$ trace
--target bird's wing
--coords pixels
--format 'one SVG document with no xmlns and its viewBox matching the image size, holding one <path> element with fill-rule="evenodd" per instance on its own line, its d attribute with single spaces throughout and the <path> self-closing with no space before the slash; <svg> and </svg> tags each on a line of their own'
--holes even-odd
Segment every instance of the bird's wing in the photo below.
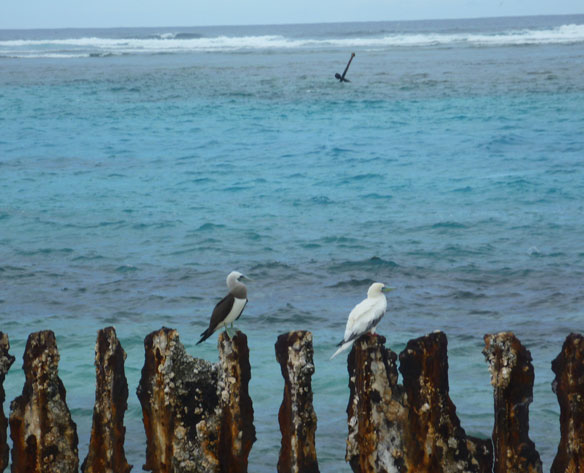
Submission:
<svg viewBox="0 0 584 473">
<path fill-rule="evenodd" d="M 217 303 L 213 311 L 210 321 L 209 328 L 213 330 L 221 323 L 230 312 L 233 306 L 234 302 L 234 296 L 229 292 L 222 300 Z"/>
<path fill-rule="evenodd" d="M 369 330 L 381 319 L 385 312 L 386 306 L 383 299 L 377 298 L 368 298 L 355 306 L 349 315 L 344 336 L 343 342 L 347 342 L 353 340 Z"/>
</svg>

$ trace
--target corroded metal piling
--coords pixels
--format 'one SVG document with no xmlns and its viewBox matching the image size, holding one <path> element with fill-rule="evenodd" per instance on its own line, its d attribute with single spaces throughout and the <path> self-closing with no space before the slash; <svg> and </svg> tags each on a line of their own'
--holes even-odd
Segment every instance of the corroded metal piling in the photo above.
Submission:
<svg viewBox="0 0 584 473">
<path fill-rule="evenodd" d="M 7 442 L 7 432 L 8 422 L 4 413 L 4 409 L 5 393 L 3 385 L 6 374 L 15 360 L 15 357 L 9 354 L 10 345 L 8 337 L 5 333 L 0 332 L 0 472 L 4 470 L 8 465 L 9 461 L 9 448 Z"/>
<path fill-rule="evenodd" d="M 124 415 L 127 408 L 128 388 L 124 366 L 126 355 L 117 337 L 114 327 L 108 327 L 98 332 L 95 350 L 96 384 L 96 392 L 91 435 L 88 454 L 83 463 L 81 469 L 85 473 L 128 473 L 133 467 L 127 463 L 124 448 L 125 431 L 124 422 Z"/>
<path fill-rule="evenodd" d="M 248 457 L 255 439 L 254 414 L 252 401 L 249 395 L 248 387 L 251 376 L 251 367 L 249 361 L 249 352 L 246 335 L 238 330 L 231 340 L 226 333 L 222 332 L 219 336 L 218 344 L 219 348 L 219 374 L 218 391 L 220 395 L 220 427 L 218 451 L 219 469 L 220 473 L 247 473 Z"/>
<path fill-rule="evenodd" d="M 279 473 L 319 473 L 315 443 L 315 436 L 317 425 L 317 418 L 312 404 L 313 398 L 311 383 L 311 379 L 314 372 L 312 334 L 307 331 L 294 331 L 279 336 L 275 345 L 276 358 L 280 365 L 283 378 L 285 382 L 283 399 L 278 416 L 282 437 L 280 453 L 277 469 Z"/>
<path fill-rule="evenodd" d="M 495 421 L 491 439 L 481 440 L 466 435 L 449 395 L 447 341 L 444 333 L 437 332 L 409 341 L 399 357 L 403 386 L 398 383 L 398 355 L 385 347 L 385 337 L 368 333 L 356 341 L 348 357 L 350 399 L 347 407 L 348 431 L 346 458 L 355 473 L 542 473 L 541 459 L 529 437 L 529 405 L 532 401 L 534 376 L 531 355 L 511 332 L 486 335 L 484 353 L 489 366 L 494 393 Z M 147 440 L 145 469 L 161 473 L 203 472 L 208 473 L 247 473 L 249 453 L 255 440 L 254 411 L 248 388 L 251 377 L 247 337 L 239 331 L 232 339 L 222 332 L 218 338 L 219 362 L 212 363 L 187 355 L 176 330 L 163 328 L 145 337 L 145 363 L 137 393 L 141 403 Z M 24 355 L 25 384 L 21 395 L 11 403 L 12 473 L 76 473 L 78 469 L 77 432 L 66 403 L 66 391 L 58 375 L 59 355 L 53 331 L 43 331 L 30 334 Z M 311 332 L 297 331 L 279 336 L 275 348 L 285 382 L 284 397 L 278 415 L 282 437 L 278 473 L 319 473 L 315 444 L 316 421 L 311 384 L 314 368 Z M 124 450 L 124 414 L 127 408 L 128 387 L 124 371 L 125 355 L 112 326 L 99 331 L 96 346 L 96 398 L 89 452 L 81 468 L 84 473 L 110 472 L 129 473 L 132 467 L 126 461 Z M 552 386 L 560 405 L 561 441 L 550 473 L 584 473 L 584 336 L 571 333 L 551 366 L 556 376 Z M 14 360 L 7 336 L 0 331 L 0 472 L 8 465 L 3 381 Z"/>
<path fill-rule="evenodd" d="M 30 334 L 25 350 L 23 367 L 26 379 L 22 394 L 11 403 L 10 425 L 13 444 L 12 453 L 12 473 L 78 473 L 78 439 L 75 424 L 72 420 L 66 401 L 66 392 L 58 373 L 59 356 L 54 333 L 50 331 L 42 331 Z"/>
<path fill-rule="evenodd" d="M 528 434 L 529 428 L 529 406 L 533 398 L 534 371 L 530 352 L 522 345 L 512 332 L 502 332 L 497 334 L 485 335 L 485 347 L 483 351 L 488 363 L 491 376 L 491 383 L 494 389 L 494 402 L 495 418 L 492 436 L 495 457 L 493 473 L 542 473 L 542 464 L 538 453 Z"/>
<path fill-rule="evenodd" d="M 164 328 L 147 336 L 145 340 L 145 361 L 138 390 L 138 396 L 142 406 L 144 425 L 147 437 L 146 463 L 144 469 L 162 473 L 169 472 L 247 472 L 247 456 L 255 439 L 255 429 L 253 425 L 253 408 L 248 393 L 248 385 L 251 374 L 246 336 L 239 331 L 231 340 L 223 333 L 219 336 L 220 362 L 215 364 L 189 356 L 180 341 L 177 330 Z"/>
<path fill-rule="evenodd" d="M 474 472 L 479 473 L 491 471 L 491 462 L 490 441 L 481 440 L 467 436 L 456 414 L 456 408 L 449 396 L 447 345 L 446 335 L 442 332 L 436 332 L 410 341 L 399 357 L 405 395 L 404 402 L 408 410 L 408 421 L 404 428 L 404 448 L 407 471 L 420 473 L 453 472 Z"/>
<path fill-rule="evenodd" d="M 403 404 L 401 387 L 397 383 L 398 376 L 396 363 L 397 355 L 384 347 L 385 337 L 368 334 L 356 340 L 348 358 L 350 398 L 347 408 L 349 433 L 347 441 L 346 458 L 354 472 L 367 473 L 400 472 L 404 471 L 404 455 L 401 431 L 407 422 L 407 412 Z"/>
<path fill-rule="evenodd" d="M 561 352 L 552 363 L 552 369 L 556 375 L 553 385 L 553 389 L 558 398 L 560 409 L 560 423 L 561 437 L 557 453 L 551 468 L 551 473 L 584 473 L 584 339 L 582 335 L 572 333 L 566 338 Z"/>
<path fill-rule="evenodd" d="M 199 441 L 199 435 L 204 435 L 205 431 L 199 432 L 209 424 L 214 424 L 217 414 L 215 410 L 218 405 L 218 398 L 216 390 L 217 370 L 216 366 L 203 360 L 194 359 L 188 355 L 180 342 L 177 330 L 164 328 L 145 337 L 145 361 L 137 393 L 142 406 L 143 420 L 147 438 L 146 459 L 143 469 L 159 473 L 216 470 L 217 462 L 213 456 L 211 463 L 206 451 L 215 452 L 216 439 L 209 438 L 207 442 Z"/>
<path fill-rule="evenodd" d="M 492 461 L 489 446 L 490 442 L 467 436 L 456 414 L 456 409 L 449 396 L 447 350 L 446 336 L 440 331 L 411 341 L 400 355 L 400 368 L 404 381 L 403 386 L 398 385 L 397 358 L 395 353 L 384 347 L 385 337 L 368 334 L 357 340 L 349 356 L 350 400 L 347 408 L 349 429 L 346 458 L 354 472 L 388 472 L 411 473 L 470 472 L 481 473 L 490 471 Z"/>
</svg>

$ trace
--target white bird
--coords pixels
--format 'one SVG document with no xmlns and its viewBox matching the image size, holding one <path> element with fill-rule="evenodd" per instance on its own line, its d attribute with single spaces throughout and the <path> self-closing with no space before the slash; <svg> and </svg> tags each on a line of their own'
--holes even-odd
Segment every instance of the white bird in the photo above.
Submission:
<svg viewBox="0 0 584 473">
<path fill-rule="evenodd" d="M 230 336 L 226 326 L 230 323 L 233 328 L 233 322 L 240 317 L 248 301 L 247 296 L 247 288 L 239 279 L 250 279 L 237 271 L 233 271 L 226 277 L 226 283 L 229 290 L 228 294 L 220 301 L 216 305 L 212 313 L 209 326 L 201 335 L 201 339 L 196 343 L 199 344 L 208 338 L 217 330 L 224 327 L 227 332 L 228 336 Z"/>
<path fill-rule="evenodd" d="M 387 307 L 387 301 L 384 293 L 394 290 L 394 288 L 388 287 L 382 283 L 376 282 L 369 287 L 367 294 L 367 298 L 355 306 L 352 310 L 349 315 L 343 340 L 336 345 L 340 346 L 330 359 L 332 359 L 343 351 L 351 347 L 355 340 L 367 332 L 375 333 L 376 326 L 384 315 Z"/>
</svg>

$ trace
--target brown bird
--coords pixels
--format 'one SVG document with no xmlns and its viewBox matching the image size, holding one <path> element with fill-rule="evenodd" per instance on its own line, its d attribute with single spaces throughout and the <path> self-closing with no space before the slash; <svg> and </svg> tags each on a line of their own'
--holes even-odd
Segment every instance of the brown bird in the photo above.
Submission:
<svg viewBox="0 0 584 473">
<path fill-rule="evenodd" d="M 226 277 L 226 282 L 229 292 L 214 308 L 210 321 L 209 326 L 201 335 L 201 339 L 196 343 L 199 344 L 208 338 L 217 330 L 224 327 L 229 337 L 231 337 L 227 328 L 228 323 L 233 327 L 233 322 L 240 317 L 248 301 L 247 296 L 247 288 L 239 279 L 250 279 L 239 272 L 233 271 Z"/>
</svg>

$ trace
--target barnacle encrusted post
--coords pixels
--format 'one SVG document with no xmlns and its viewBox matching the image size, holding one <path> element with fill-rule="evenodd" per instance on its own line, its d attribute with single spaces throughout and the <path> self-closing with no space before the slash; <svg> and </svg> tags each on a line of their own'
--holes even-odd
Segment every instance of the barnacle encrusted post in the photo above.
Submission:
<svg viewBox="0 0 584 473">
<path fill-rule="evenodd" d="M 24 362 L 25 382 L 22 394 L 11 403 L 10 425 L 13 444 L 12 453 L 12 473 L 78 473 L 78 440 L 76 426 L 71 417 L 66 401 L 66 392 L 58 373 L 59 354 L 57 348 L 55 336 L 52 331 L 41 331 L 29 335 L 23 358 Z"/>
<path fill-rule="evenodd" d="M 275 345 L 276 358 L 281 367 L 281 371 L 285 382 L 283 399 L 278 416 L 282 437 L 278 468 L 279 473 L 319 473 L 315 443 L 317 420 L 313 405 L 313 397 L 311 379 L 314 372 L 312 333 L 307 331 L 293 331 L 279 336 Z"/>
<path fill-rule="evenodd" d="M 142 406 L 144 425 L 147 437 L 146 462 L 143 469 L 163 473 L 199 472 L 204 473 L 221 472 L 247 473 L 247 458 L 255 437 L 255 429 L 253 425 L 253 408 L 248 392 L 248 385 L 251 374 L 246 336 L 239 331 L 231 340 L 223 333 L 219 335 L 219 363 L 211 363 L 188 355 L 179 339 L 178 332 L 172 329 L 164 328 L 148 335 L 145 340 L 145 361 L 138 390 L 138 397 Z"/>
<path fill-rule="evenodd" d="M 456 409 L 449 396 L 447 341 L 445 334 L 440 331 L 409 341 L 399 357 L 403 386 L 398 384 L 397 355 L 385 346 L 385 338 L 378 335 L 366 334 L 356 341 L 348 358 L 350 399 L 347 411 L 349 419 L 349 430 L 346 458 L 355 473 L 472 473 L 486 473 L 491 471 L 492 459 L 489 440 L 482 440 L 467 436 L 456 414 Z"/>
<path fill-rule="evenodd" d="M 445 472 L 490 473 L 492 465 L 491 442 L 467 436 L 456 414 L 456 408 L 449 395 L 448 361 L 447 352 L 447 337 L 443 332 L 437 331 L 428 335 L 409 341 L 399 357 L 400 365 L 399 369 L 403 376 L 404 402 L 408 410 L 408 423 L 404 425 L 403 438 L 405 457 L 408 472 L 428 473 Z"/>
<path fill-rule="evenodd" d="M 511 332 L 502 332 L 495 334 L 484 335 L 485 345 L 483 352 L 489 365 L 489 369 L 491 376 L 491 383 L 494 389 L 494 404 L 495 418 L 492 439 L 494 446 L 494 473 L 542 473 L 542 463 L 534 444 L 529 437 L 529 406 L 533 398 L 534 371 L 530 353 Z"/>
<path fill-rule="evenodd" d="M 142 406 L 144 428 L 147 436 L 146 461 L 143 468 L 157 473 L 217 471 L 218 460 L 216 456 L 218 403 L 217 384 L 217 366 L 204 360 L 196 359 L 187 354 L 175 329 L 163 328 L 148 335 L 144 340 L 145 352 L 145 360 L 137 393 Z"/>
<path fill-rule="evenodd" d="M 255 439 L 254 414 L 252 401 L 249 395 L 248 387 L 251 376 L 251 367 L 249 361 L 249 352 L 246 335 L 238 330 L 231 339 L 225 331 L 218 336 L 219 358 L 219 394 L 220 428 L 217 454 L 219 461 L 219 472 L 224 473 L 247 473 L 248 457 Z"/>
<path fill-rule="evenodd" d="M 125 438 L 124 415 L 127 408 L 128 388 L 124 366 L 126 355 L 117 337 L 114 327 L 108 327 L 99 331 L 95 348 L 96 390 L 92 429 L 88 454 L 83 463 L 81 469 L 83 473 L 103 473 L 108 472 L 127 473 L 131 470 L 132 466 L 128 464 L 125 456 L 124 443 Z"/>
<path fill-rule="evenodd" d="M 407 412 L 404 407 L 401 390 L 397 383 L 398 375 L 396 362 L 397 356 L 393 351 L 385 348 L 385 337 L 368 333 L 356 340 L 348 357 L 349 384 L 350 396 L 347 408 L 349 433 L 347 441 L 346 458 L 354 472 L 365 473 L 402 472 L 404 467 L 402 436 L 403 426 L 407 419 Z"/>
</svg>

